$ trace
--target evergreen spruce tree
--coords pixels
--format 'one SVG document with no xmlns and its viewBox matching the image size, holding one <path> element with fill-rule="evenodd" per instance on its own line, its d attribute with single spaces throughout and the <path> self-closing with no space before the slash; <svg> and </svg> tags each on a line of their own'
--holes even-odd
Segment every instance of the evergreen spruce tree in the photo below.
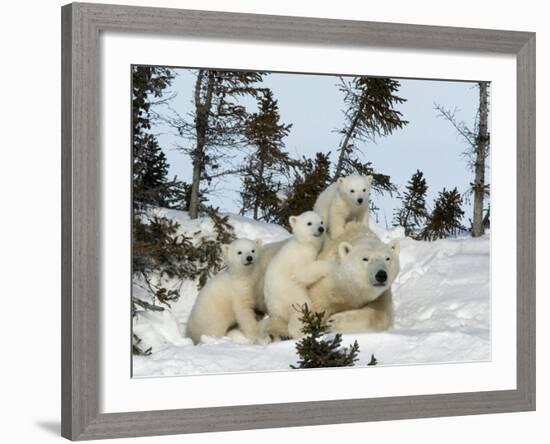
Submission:
<svg viewBox="0 0 550 444">
<path fill-rule="evenodd" d="M 136 334 L 133 334 L 132 341 L 132 351 L 133 355 L 143 356 L 147 356 L 151 355 L 152 351 L 152 347 L 147 347 L 149 348 L 145 349 L 140 345 L 142 341 Z"/>
<path fill-rule="evenodd" d="M 190 157 L 192 165 L 192 178 L 189 194 L 189 214 L 192 219 L 196 219 L 204 208 L 202 203 L 213 180 L 233 174 L 242 174 L 242 166 L 231 165 L 232 154 L 247 143 L 244 134 L 248 112 L 241 99 L 246 96 L 256 98 L 263 89 L 258 84 L 263 78 L 263 73 L 252 71 L 233 71 L 198 69 L 196 75 L 193 97 L 194 108 L 191 117 L 178 115 L 173 109 L 171 115 L 163 116 L 165 123 L 175 129 L 177 135 L 184 140 L 177 148 Z"/>
<path fill-rule="evenodd" d="M 245 136 L 249 144 L 255 148 L 252 154 L 245 160 L 243 187 L 241 192 L 242 206 L 241 214 L 246 214 L 250 212 L 255 220 L 272 221 L 279 203 L 278 194 L 282 189 L 281 179 L 288 176 L 291 166 L 293 162 L 285 151 L 283 139 L 288 135 L 291 125 L 280 123 L 280 117 L 277 102 L 273 97 L 271 90 L 265 89 L 259 100 L 259 108 L 257 112 L 250 114 L 246 123 Z"/>
<path fill-rule="evenodd" d="M 428 213 L 425 200 L 428 188 L 426 181 L 422 172 L 418 170 L 413 175 L 407 184 L 405 192 L 401 198 L 402 206 L 395 214 L 394 221 L 394 226 L 402 226 L 405 230 L 405 236 L 414 237 L 426 219 Z"/>
<path fill-rule="evenodd" d="M 133 255 L 133 277 L 147 292 L 149 300 L 132 296 L 132 315 L 136 316 L 141 310 L 154 311 L 163 311 L 180 298 L 182 285 L 186 281 L 196 281 L 198 289 L 202 288 L 210 277 L 217 273 L 223 265 L 222 245 L 229 243 L 235 239 L 233 227 L 229 224 L 227 216 L 221 217 L 216 209 L 207 209 L 207 213 L 213 223 L 215 235 L 196 238 L 196 232 L 191 237 L 179 233 L 180 224 L 170 219 L 163 217 L 140 215 L 144 219 L 134 224 Z M 132 348 L 133 354 L 146 356 L 151 354 L 151 348 L 145 349 L 141 344 L 141 338 L 134 334 Z M 164 278 L 174 279 L 180 284 L 170 289 L 165 288 L 162 283 Z"/>
<path fill-rule="evenodd" d="M 150 133 L 152 116 L 151 111 L 152 98 L 160 98 L 167 87 L 171 85 L 174 75 L 170 69 L 162 67 L 134 66 L 132 72 L 132 112 L 133 166 L 133 205 L 136 210 L 148 205 L 180 208 L 182 204 L 184 184 L 175 180 L 168 180 L 168 165 L 167 160 L 155 136 Z"/>
<path fill-rule="evenodd" d="M 212 220 L 215 236 L 202 236 L 195 240 L 190 236 L 179 233 L 180 224 L 166 217 L 152 216 L 134 225 L 133 254 L 133 272 L 142 278 L 147 286 L 154 302 L 158 302 L 169 307 L 171 301 L 175 301 L 179 295 L 179 291 L 168 290 L 151 282 L 150 276 L 154 273 L 157 277 L 178 278 L 183 284 L 183 280 L 196 280 L 199 288 L 203 286 L 209 277 L 219 271 L 223 264 L 222 245 L 229 243 L 236 238 L 233 227 L 228 223 L 228 216 L 220 216 L 216 209 L 208 209 L 207 214 Z M 150 308 L 138 303 L 143 308 Z"/>
<path fill-rule="evenodd" d="M 344 95 L 344 100 L 346 107 L 344 111 L 345 119 L 345 127 L 340 131 L 342 138 L 338 151 L 338 158 L 335 170 L 335 178 L 354 173 L 373 175 L 372 187 L 377 192 L 394 192 L 396 189 L 387 175 L 378 174 L 374 171 L 370 162 L 361 162 L 356 153 L 360 150 L 356 142 L 375 142 L 376 138 L 389 135 L 406 125 L 409 121 L 402 119 L 402 113 L 395 108 L 406 100 L 397 95 L 400 84 L 397 80 L 386 78 L 378 78 L 361 76 L 348 80 L 342 78 L 339 86 Z"/>
<path fill-rule="evenodd" d="M 167 68 L 135 66 L 132 71 L 133 77 L 132 125 L 133 129 L 133 226 L 132 258 L 133 277 L 146 291 L 149 297 L 148 301 L 132 296 L 132 312 L 134 316 L 141 310 L 162 311 L 180 297 L 181 284 L 186 280 L 196 280 L 199 287 L 203 286 L 210 275 L 218 271 L 223 264 L 221 245 L 234 239 L 234 232 L 226 217 L 221 217 L 216 210 L 205 208 L 206 213 L 213 221 L 215 237 L 204 236 L 197 239 L 179 233 L 180 225 L 169 218 L 156 216 L 149 211 L 152 205 L 186 210 L 189 205 L 191 190 L 189 185 L 167 178 L 169 166 L 155 136 L 150 133 L 152 116 L 151 106 L 153 98 L 160 98 L 173 79 L 173 72 Z M 132 348 L 134 354 L 147 355 L 151 354 L 151 348 L 143 349 L 140 338 L 134 334 Z M 161 282 L 163 278 L 175 278 L 181 283 L 179 288 L 166 289 Z"/>
<path fill-rule="evenodd" d="M 292 182 L 284 191 L 285 196 L 281 201 L 274 218 L 275 222 L 288 228 L 289 217 L 293 215 L 298 215 L 313 208 L 316 200 L 320 193 L 332 182 L 330 153 L 326 153 L 317 152 L 314 159 L 303 157 L 298 163 L 294 165 Z"/>
<path fill-rule="evenodd" d="M 165 207 L 167 202 L 166 199 L 167 195 L 166 191 L 168 168 L 165 154 L 162 151 L 155 137 L 149 134 L 142 134 L 133 139 L 139 139 L 139 143 L 135 148 L 133 171 L 134 204 L 139 206 L 144 205 L 148 205 Z"/>
<path fill-rule="evenodd" d="M 349 349 L 341 347 L 342 339 L 342 334 L 335 334 L 332 339 L 323 339 L 323 337 L 328 331 L 328 326 L 323 323 L 324 313 L 311 312 L 306 303 L 298 309 L 302 315 L 300 319 L 303 324 L 302 332 L 306 335 L 296 344 L 296 348 L 299 358 L 297 366 L 291 365 L 292 369 L 304 368 L 337 367 L 350 366 L 354 366 L 358 360 L 359 346 L 356 340 Z"/>
<path fill-rule="evenodd" d="M 464 215 L 462 208 L 463 199 L 456 187 L 450 191 L 444 190 L 439 193 L 438 197 L 435 201 L 433 210 L 427 219 L 427 223 L 420 234 L 420 239 L 431 241 L 448 237 L 457 234 L 465 229 L 461 222 Z"/>
<path fill-rule="evenodd" d="M 133 158 L 132 178 L 133 196 L 133 249 L 132 262 L 134 275 L 148 276 L 148 272 L 155 270 L 159 257 L 169 257 L 168 247 L 173 244 L 164 242 L 165 238 L 170 237 L 176 229 L 169 221 L 156 218 L 150 223 L 145 223 L 148 206 L 166 206 L 169 199 L 173 197 L 173 183 L 167 179 L 168 167 L 166 157 L 162 151 L 155 136 L 150 133 L 151 125 L 151 98 L 160 98 L 165 88 L 169 86 L 174 77 L 170 69 L 160 67 L 134 66 L 132 70 L 132 128 Z M 158 307 L 136 298 L 132 298 L 134 314 L 138 307 L 149 310 L 162 310 L 162 307 Z M 138 353 L 140 339 L 136 337 L 134 341 L 134 352 Z M 171 293 L 158 300 L 167 301 L 176 297 Z M 155 301 L 154 291 L 151 298 Z"/>
</svg>

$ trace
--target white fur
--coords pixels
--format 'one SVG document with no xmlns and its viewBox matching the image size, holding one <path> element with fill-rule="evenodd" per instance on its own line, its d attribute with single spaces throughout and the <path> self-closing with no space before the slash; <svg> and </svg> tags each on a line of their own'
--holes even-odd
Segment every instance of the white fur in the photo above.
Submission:
<svg viewBox="0 0 550 444">
<path fill-rule="evenodd" d="M 399 257 L 399 245 L 396 240 L 385 245 L 364 223 L 348 223 L 344 234 L 335 239 L 326 239 L 317 260 L 326 260 L 332 265 L 329 274 L 308 288 L 308 295 L 314 311 L 323 312 L 332 332 L 384 331 L 393 326 L 393 304 L 392 285 L 400 270 Z M 261 327 L 266 333 L 275 338 L 289 337 L 288 323 L 277 317 L 268 317 L 262 321 Z M 388 275 L 385 285 L 373 285 L 376 281 L 375 274 L 381 269 L 377 266 L 383 267 Z M 285 244 L 280 244 L 271 253 L 272 257 Z M 382 258 L 386 265 L 380 265 Z M 365 256 L 369 261 L 362 261 Z M 391 261 L 384 261 L 389 257 Z"/>
<path fill-rule="evenodd" d="M 292 216 L 289 221 L 293 232 L 293 237 L 282 246 L 270 261 L 265 274 L 264 283 L 264 296 L 269 318 L 281 320 L 288 324 L 289 335 L 294 338 L 302 336 L 301 330 L 302 326 L 299 320 L 300 313 L 295 309 L 304 304 L 311 304 L 306 289 L 325 276 L 330 270 L 330 263 L 325 261 L 318 261 L 317 257 L 323 245 L 324 233 L 324 224 L 320 216 L 312 211 L 308 211 L 298 216 Z"/>
<path fill-rule="evenodd" d="M 357 231 L 349 230 L 342 236 L 330 243 L 320 256 L 324 258 L 335 257 L 336 261 L 332 272 L 310 289 L 309 294 L 314 310 L 325 313 L 332 332 L 379 331 L 389 329 L 393 324 L 393 307 L 391 287 L 400 270 L 399 255 L 399 244 L 395 240 L 385 244 L 365 228 L 358 227 Z"/>
<path fill-rule="evenodd" d="M 267 314 L 267 309 L 264 294 L 264 282 L 266 270 L 273 257 L 288 240 L 284 240 L 282 241 L 266 244 L 262 246 L 259 257 L 256 262 L 255 271 L 255 281 L 254 288 L 256 304 L 255 309 L 258 313 Z"/>
<path fill-rule="evenodd" d="M 368 227 L 369 209 L 369 196 L 372 179 L 372 176 L 363 176 L 355 174 L 345 177 L 341 177 L 322 192 L 317 199 L 313 210 L 318 213 L 326 222 L 329 236 L 333 239 L 343 234 L 347 223 L 352 221 L 365 223 Z"/>
<path fill-rule="evenodd" d="M 258 337 L 258 324 L 255 317 L 254 307 L 255 303 L 254 284 L 257 279 L 257 266 L 256 261 L 260 252 L 261 241 L 254 241 L 246 239 L 240 239 L 222 247 L 227 267 L 207 282 L 199 294 L 191 312 L 187 326 L 187 334 L 195 344 L 199 342 L 202 335 L 219 337 L 225 336 L 230 328 L 237 323 L 239 330 L 248 338 L 255 341 Z"/>
</svg>

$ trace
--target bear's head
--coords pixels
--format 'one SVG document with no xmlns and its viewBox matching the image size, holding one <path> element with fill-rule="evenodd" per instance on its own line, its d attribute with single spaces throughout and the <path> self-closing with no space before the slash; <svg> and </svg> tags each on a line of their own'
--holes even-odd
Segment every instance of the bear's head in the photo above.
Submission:
<svg viewBox="0 0 550 444">
<path fill-rule="evenodd" d="M 324 223 L 320 215 L 312 211 L 307 211 L 297 216 L 291 216 L 289 219 L 289 223 L 295 238 L 301 243 L 311 244 L 321 246 L 325 232 Z"/>
<path fill-rule="evenodd" d="M 399 252 L 399 241 L 393 240 L 387 244 L 377 239 L 366 239 L 353 245 L 347 242 L 341 242 L 338 246 L 338 256 L 340 265 L 338 269 L 338 278 L 344 286 L 348 288 L 350 292 L 364 299 L 365 303 L 371 302 L 378 298 L 385 290 L 389 289 L 400 271 Z"/>
<path fill-rule="evenodd" d="M 259 240 L 254 241 L 247 239 L 238 239 L 229 244 L 222 245 L 222 250 L 227 267 L 230 272 L 246 272 L 252 269 L 259 255 L 262 242 Z"/>
<path fill-rule="evenodd" d="M 338 192 L 343 199 L 349 204 L 351 208 L 357 210 L 361 208 L 368 208 L 369 202 L 369 196 L 372 179 L 372 175 L 364 176 L 355 174 L 345 177 L 340 177 L 337 181 Z"/>
</svg>

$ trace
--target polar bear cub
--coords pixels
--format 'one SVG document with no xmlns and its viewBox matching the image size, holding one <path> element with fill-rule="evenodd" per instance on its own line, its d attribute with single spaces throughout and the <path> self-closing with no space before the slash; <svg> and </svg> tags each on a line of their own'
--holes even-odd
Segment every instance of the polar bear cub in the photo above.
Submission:
<svg viewBox="0 0 550 444">
<path fill-rule="evenodd" d="M 258 325 L 254 311 L 255 301 L 254 284 L 256 280 L 256 260 L 259 254 L 262 242 L 245 239 L 238 239 L 227 245 L 222 245 L 222 250 L 227 267 L 211 279 L 207 283 L 200 292 L 191 312 L 187 326 L 187 334 L 195 344 L 199 342 L 202 335 L 219 337 L 225 336 L 230 328 L 236 324 L 242 333 L 249 339 L 255 340 L 258 336 Z"/>
<path fill-rule="evenodd" d="M 334 183 L 325 189 L 318 197 L 315 204 L 314 209 L 327 223 L 328 233 L 331 239 L 333 239 L 341 235 L 345 230 L 346 223 L 351 221 L 362 222 L 368 225 L 369 211 L 369 196 L 372 180 L 372 176 L 364 176 L 356 174 L 345 177 L 341 177 Z"/>
<path fill-rule="evenodd" d="M 316 260 L 323 244 L 324 232 L 324 224 L 321 216 L 314 212 L 308 211 L 298 216 L 291 216 L 289 220 L 293 235 L 272 258 L 266 270 L 264 282 L 264 295 L 270 322 L 283 322 L 287 324 L 289 335 L 293 338 L 302 337 L 300 315 L 297 307 L 307 303 L 311 308 L 311 302 L 308 297 L 307 288 L 328 274 L 331 269 L 330 262 Z"/>
</svg>

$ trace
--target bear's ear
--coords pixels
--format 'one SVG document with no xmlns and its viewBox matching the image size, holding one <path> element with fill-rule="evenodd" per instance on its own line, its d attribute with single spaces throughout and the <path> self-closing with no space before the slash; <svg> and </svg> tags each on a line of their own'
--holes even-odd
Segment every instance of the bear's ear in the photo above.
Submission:
<svg viewBox="0 0 550 444">
<path fill-rule="evenodd" d="M 343 186 L 345 178 L 344 177 L 340 177 L 337 179 L 337 183 L 339 187 Z"/>
<path fill-rule="evenodd" d="M 367 178 L 367 180 L 370 186 L 371 182 L 372 184 L 373 177 L 372 175 L 368 175 Z"/>
<path fill-rule="evenodd" d="M 350 252 L 352 249 L 352 245 L 347 242 L 341 242 L 338 246 L 338 253 L 341 259 L 345 258 Z"/>
<path fill-rule="evenodd" d="M 390 248 L 395 254 L 399 254 L 400 248 L 398 240 L 393 240 L 388 244 Z"/>
<path fill-rule="evenodd" d="M 256 239 L 258 240 L 255 240 L 255 243 L 257 247 L 261 247 L 263 243 L 264 242 L 260 239 Z"/>
<path fill-rule="evenodd" d="M 228 258 L 229 250 L 229 244 L 222 244 L 221 246 L 222 252 L 225 258 Z"/>
<path fill-rule="evenodd" d="M 289 221 L 289 225 L 290 223 L 291 228 L 294 228 L 298 220 L 298 217 L 296 216 L 290 216 Z"/>
</svg>

